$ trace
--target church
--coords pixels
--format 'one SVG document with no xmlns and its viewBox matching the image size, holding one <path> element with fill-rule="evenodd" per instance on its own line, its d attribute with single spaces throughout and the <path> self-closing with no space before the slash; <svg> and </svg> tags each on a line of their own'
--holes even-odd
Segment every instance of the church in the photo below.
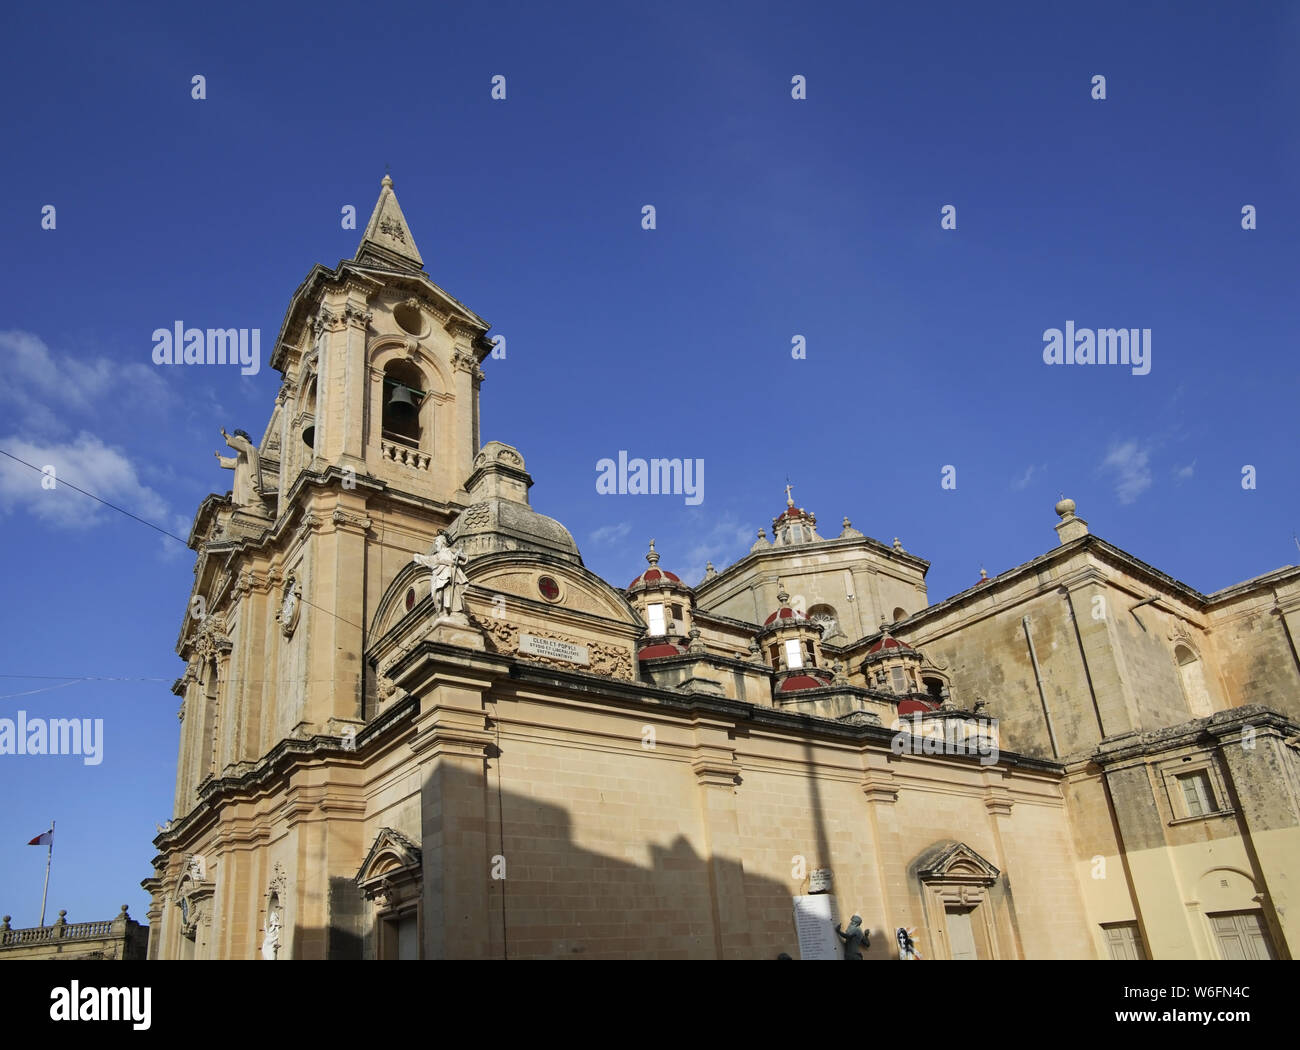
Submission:
<svg viewBox="0 0 1300 1050">
<path fill-rule="evenodd" d="M 612 583 L 589 572 L 568 529 L 530 507 L 531 479 L 522 450 L 479 436 L 479 389 L 492 348 L 488 323 L 431 280 L 387 176 L 354 259 L 312 269 L 292 296 L 268 362 L 284 379 L 261 436 L 226 431 L 233 489 L 201 502 L 188 540 L 198 559 L 177 642 L 180 737 L 173 818 L 153 842 L 150 959 L 758 959 L 835 957 L 846 926 L 865 960 L 1293 958 L 1300 938 L 1300 567 L 1285 567 L 1206 595 L 1095 535 L 1069 498 L 1055 505 L 1055 535 L 1020 565 L 932 604 L 922 556 L 803 510 L 788 487 L 744 558 L 683 580 L 649 543 L 628 551 L 628 577 Z"/>
</svg>

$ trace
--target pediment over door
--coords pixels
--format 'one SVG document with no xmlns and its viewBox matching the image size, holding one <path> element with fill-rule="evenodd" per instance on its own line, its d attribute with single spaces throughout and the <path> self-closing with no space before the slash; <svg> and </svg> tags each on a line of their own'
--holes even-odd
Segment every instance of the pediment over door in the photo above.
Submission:
<svg viewBox="0 0 1300 1050">
<path fill-rule="evenodd" d="M 1000 873 L 996 867 L 964 843 L 949 841 L 936 844 L 922 853 L 915 862 L 917 875 L 924 882 L 946 882 L 991 885 L 999 879 Z"/>
<path fill-rule="evenodd" d="M 422 874 L 422 850 L 405 836 L 391 828 L 382 828 L 355 877 L 355 881 L 366 899 L 374 901 L 382 907 L 391 907 L 418 895 Z"/>
</svg>

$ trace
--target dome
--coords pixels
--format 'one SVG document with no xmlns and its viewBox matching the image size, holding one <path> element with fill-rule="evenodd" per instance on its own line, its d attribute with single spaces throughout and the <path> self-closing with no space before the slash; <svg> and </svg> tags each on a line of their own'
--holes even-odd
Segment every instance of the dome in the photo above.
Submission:
<svg viewBox="0 0 1300 1050">
<path fill-rule="evenodd" d="M 812 542 L 820 542 L 821 538 L 816 531 L 816 515 L 802 508 L 795 506 L 791 493 L 792 486 L 786 485 L 787 505 L 786 509 L 775 517 L 772 523 L 774 541 L 779 547 Z"/>
<path fill-rule="evenodd" d="M 788 605 L 789 596 L 783 584 L 778 579 L 778 588 L 777 599 L 780 604 L 777 610 L 770 614 L 764 622 L 764 627 L 782 626 L 800 623 L 812 624 L 803 612 Z"/>
<path fill-rule="evenodd" d="M 581 565 L 581 558 L 576 544 L 568 530 L 556 520 L 538 513 L 526 504 L 502 497 L 494 497 L 476 503 L 465 509 L 453 522 L 447 532 L 448 541 L 459 546 L 471 560 L 489 554 L 507 551 L 530 551 L 543 553 Z"/>
<path fill-rule="evenodd" d="M 871 664 L 892 658 L 899 657 L 921 660 L 923 655 L 910 645 L 896 638 L 889 632 L 887 624 L 881 623 L 881 637 L 868 648 L 865 658 L 864 663 Z"/>
<path fill-rule="evenodd" d="M 640 649 L 637 654 L 638 659 L 650 659 L 662 657 L 683 655 L 688 651 L 683 646 L 667 642 L 659 642 Z"/>
<path fill-rule="evenodd" d="M 888 635 L 874 643 L 868 650 L 868 655 L 891 650 L 895 650 L 899 654 L 914 652 L 911 647 L 890 635 Z"/>
<path fill-rule="evenodd" d="M 776 690 L 777 693 L 785 693 L 818 688 L 826 688 L 830 683 L 830 677 L 818 668 L 808 668 L 786 677 L 779 685 Z"/>
<path fill-rule="evenodd" d="M 655 541 L 651 538 L 646 559 L 650 566 L 629 584 L 627 590 L 631 592 L 640 589 L 658 589 L 665 588 L 689 593 L 692 589 L 682 581 L 676 574 L 658 567 L 659 555 L 654 547 Z"/>
</svg>

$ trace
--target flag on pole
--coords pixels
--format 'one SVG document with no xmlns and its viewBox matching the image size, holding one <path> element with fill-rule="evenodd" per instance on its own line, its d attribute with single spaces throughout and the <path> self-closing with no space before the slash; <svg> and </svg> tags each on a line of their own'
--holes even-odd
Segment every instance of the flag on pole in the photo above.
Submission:
<svg viewBox="0 0 1300 1050">
<path fill-rule="evenodd" d="M 53 837 L 53 829 L 41 834 L 29 841 L 28 845 L 36 846 L 43 845 L 52 845 Z"/>
</svg>

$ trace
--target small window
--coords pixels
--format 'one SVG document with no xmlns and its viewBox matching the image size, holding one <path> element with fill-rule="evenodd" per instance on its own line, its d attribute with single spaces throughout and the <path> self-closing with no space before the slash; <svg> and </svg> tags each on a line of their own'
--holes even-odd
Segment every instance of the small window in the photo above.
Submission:
<svg viewBox="0 0 1300 1050">
<path fill-rule="evenodd" d="M 901 694 L 907 691 L 906 679 L 904 669 L 896 666 L 891 669 L 892 683 L 892 688 L 895 693 Z"/>
<path fill-rule="evenodd" d="M 786 659 L 787 669 L 798 669 L 803 667 L 803 658 L 801 652 L 799 640 L 791 639 L 785 642 Z"/>
<path fill-rule="evenodd" d="M 1208 775 L 1203 770 L 1176 777 L 1182 789 L 1188 816 L 1193 817 L 1207 815 L 1218 811 Z"/>
<path fill-rule="evenodd" d="M 896 622 L 903 620 L 907 617 L 907 612 L 901 607 L 895 607 L 893 611 L 893 621 Z"/>
<path fill-rule="evenodd" d="M 662 603 L 649 604 L 647 609 L 649 628 L 649 634 L 657 636 L 661 636 L 666 634 L 664 607 Z"/>
<path fill-rule="evenodd" d="M 773 669 L 779 669 L 779 646 L 775 643 L 770 646 L 770 658 Z"/>
<path fill-rule="evenodd" d="M 672 618 L 678 623 L 682 623 L 684 619 L 683 614 L 683 607 L 679 604 L 672 604 L 671 609 Z"/>
<path fill-rule="evenodd" d="M 806 654 L 806 662 L 808 666 L 816 666 L 815 653 L 814 647 L 811 641 L 804 642 Z"/>
</svg>

